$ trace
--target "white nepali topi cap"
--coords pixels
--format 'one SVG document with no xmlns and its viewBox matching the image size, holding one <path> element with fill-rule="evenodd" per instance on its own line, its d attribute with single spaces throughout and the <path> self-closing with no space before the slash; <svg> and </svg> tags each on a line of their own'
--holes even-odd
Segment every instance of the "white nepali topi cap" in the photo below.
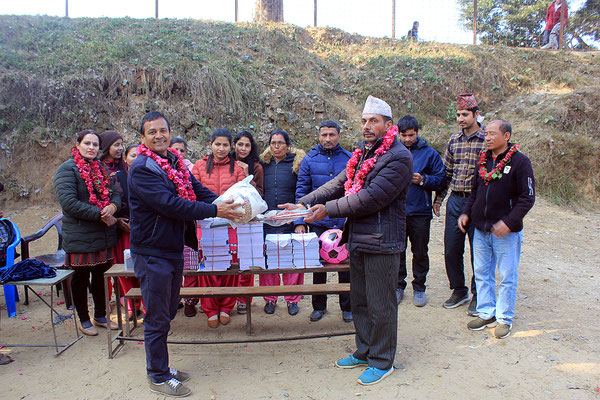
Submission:
<svg viewBox="0 0 600 400">
<path fill-rule="evenodd" d="M 363 110 L 362 115 L 369 114 L 376 114 L 384 116 L 393 119 L 392 112 L 391 108 L 388 103 L 378 98 L 369 95 L 367 99 Z"/>
</svg>

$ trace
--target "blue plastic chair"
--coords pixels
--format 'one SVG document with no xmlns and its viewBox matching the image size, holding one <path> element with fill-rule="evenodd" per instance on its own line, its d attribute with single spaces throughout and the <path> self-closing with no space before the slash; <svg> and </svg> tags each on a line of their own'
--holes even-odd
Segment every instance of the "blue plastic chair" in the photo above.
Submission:
<svg viewBox="0 0 600 400">
<path fill-rule="evenodd" d="M 16 301 L 19 301 L 19 297 L 17 289 L 15 285 L 3 285 L 6 305 L 9 318 L 10 317 L 16 317 Z M 12 225 L 15 236 L 14 241 L 10 244 L 6 250 L 6 265 L 2 268 L 6 268 L 14 265 L 15 261 L 16 247 L 21 241 L 21 236 L 20 232 L 18 228 L 12 221 L 8 220 Z M 4 217 L 2 220 L 6 220 Z"/>
</svg>

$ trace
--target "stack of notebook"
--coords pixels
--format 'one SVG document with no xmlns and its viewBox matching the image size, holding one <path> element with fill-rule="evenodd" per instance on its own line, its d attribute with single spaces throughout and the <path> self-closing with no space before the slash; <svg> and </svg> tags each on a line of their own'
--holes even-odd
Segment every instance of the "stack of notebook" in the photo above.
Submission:
<svg viewBox="0 0 600 400">
<path fill-rule="evenodd" d="M 231 265 L 231 258 L 230 249 L 228 241 L 229 238 L 228 227 L 224 226 L 215 228 L 211 228 L 210 225 L 212 223 L 211 219 L 199 220 L 202 232 L 200 243 L 204 260 L 204 270 L 211 271 L 218 271 L 227 270 Z"/>
<path fill-rule="evenodd" d="M 269 269 L 282 268 L 294 268 L 293 264 L 292 241 L 291 234 L 268 234 L 265 240 L 266 248 L 267 264 Z"/>
<path fill-rule="evenodd" d="M 259 268 L 265 269 L 266 265 L 265 264 L 263 230 L 263 226 L 262 222 L 257 224 L 249 224 L 239 225 L 237 229 L 238 247 L 237 245 L 238 255 L 237 253 L 240 270 L 245 270 Z"/>
<path fill-rule="evenodd" d="M 307 233 L 292 234 L 293 263 L 295 268 L 304 268 L 321 267 L 322 265 L 319 259 L 319 243 L 317 235 L 313 232 Z"/>
</svg>

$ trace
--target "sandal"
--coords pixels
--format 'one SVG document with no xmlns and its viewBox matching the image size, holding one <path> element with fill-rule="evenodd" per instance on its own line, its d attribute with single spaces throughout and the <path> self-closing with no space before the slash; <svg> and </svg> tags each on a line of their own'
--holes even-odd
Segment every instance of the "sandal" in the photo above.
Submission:
<svg viewBox="0 0 600 400">
<path fill-rule="evenodd" d="M 8 360 L 1 360 L 0 358 L 0 365 L 6 365 L 11 363 L 15 361 L 16 360 L 12 359 L 9 355 L 6 355 L 7 359 Z"/>
</svg>

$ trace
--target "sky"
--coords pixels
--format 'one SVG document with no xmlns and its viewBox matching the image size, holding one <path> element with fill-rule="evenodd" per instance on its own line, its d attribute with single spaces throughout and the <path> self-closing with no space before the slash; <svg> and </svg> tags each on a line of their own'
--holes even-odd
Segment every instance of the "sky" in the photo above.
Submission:
<svg viewBox="0 0 600 400">
<path fill-rule="evenodd" d="M 459 23 L 459 12 L 455 0 L 396 0 L 396 38 L 405 36 L 415 20 L 420 21 L 419 38 L 426 41 L 466 44 L 472 43 L 473 38 L 472 33 L 463 29 Z M 382 37 L 392 37 L 392 0 L 318 0 L 318 26 L 328 26 L 367 36 Z M 73 18 L 82 17 L 112 17 L 153 18 L 155 14 L 155 0 L 69 0 L 69 16 Z M 159 0 L 159 17 L 183 19 L 188 18 L 234 22 L 234 0 Z M 65 0 L 22 0 L 18 1 L 0 0 L 0 14 L 65 16 Z M 314 0 L 284 0 L 284 22 L 304 27 L 313 25 L 313 14 Z M 238 21 L 249 22 L 253 19 L 255 0 L 238 0 Z M 577 9 L 584 0 L 571 0 L 570 11 Z"/>
<path fill-rule="evenodd" d="M 419 35 L 422 40 L 458 43 L 472 43 L 472 33 L 462 30 L 458 23 L 458 11 L 453 0 L 422 0 L 418 1 L 396 0 L 396 37 L 404 36 L 411 27 L 414 20 L 419 20 L 420 24 Z M 318 0 L 318 25 L 334 27 L 350 32 L 368 36 L 383 37 L 392 35 L 392 0 Z M 105 0 L 101 1 L 79 0 L 69 0 L 69 16 L 73 18 L 82 17 L 114 17 L 153 18 L 155 11 L 155 0 Z M 234 0 L 159 0 L 159 18 L 187 18 L 213 20 L 234 22 Z M 65 0 L 23 0 L 17 1 L 1 0 L 0 5 L 0 14 L 65 16 Z M 284 22 L 304 27 L 313 25 L 313 0 L 284 0 Z M 255 0 L 238 0 L 238 18 L 240 22 L 252 21 Z"/>
</svg>

